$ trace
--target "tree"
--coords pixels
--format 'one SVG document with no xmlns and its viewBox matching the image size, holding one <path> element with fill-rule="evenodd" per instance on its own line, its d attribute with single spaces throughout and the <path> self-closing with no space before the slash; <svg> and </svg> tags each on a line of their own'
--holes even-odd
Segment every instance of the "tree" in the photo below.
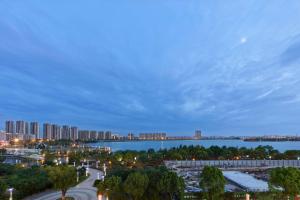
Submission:
<svg viewBox="0 0 300 200">
<path fill-rule="evenodd" d="M 177 176 L 178 175 L 174 172 L 165 172 L 162 176 L 159 182 L 159 184 L 160 192 L 163 193 L 167 194 L 169 198 L 168 199 L 172 200 L 177 193 L 178 196 L 182 196 L 184 188 L 184 182 L 182 178 Z"/>
<path fill-rule="evenodd" d="M 100 194 L 103 194 L 109 197 L 111 198 L 109 199 L 116 199 L 113 197 L 115 197 L 121 194 L 121 187 L 120 189 L 121 182 L 121 178 L 117 176 L 113 176 L 111 177 L 105 178 L 105 180 L 100 182 L 97 186 L 99 195 Z"/>
<path fill-rule="evenodd" d="M 300 193 L 300 170 L 296 168 L 290 167 L 286 168 L 279 168 L 273 169 L 270 173 L 270 175 L 269 186 L 271 190 L 279 190 L 279 188 L 282 188 L 285 195 L 295 195 Z"/>
<path fill-rule="evenodd" d="M 124 184 L 124 189 L 126 193 L 130 195 L 133 199 L 134 200 L 140 200 L 146 190 L 149 182 L 149 179 L 147 175 L 146 174 L 142 174 L 139 172 L 135 172 L 130 174 L 129 175 L 125 181 Z"/>
<path fill-rule="evenodd" d="M 2 199 L 2 196 L 4 200 L 4 195 L 3 195 L 5 192 L 7 188 L 7 186 L 4 181 L 0 180 L 0 199 Z"/>
<path fill-rule="evenodd" d="M 200 180 L 199 185 L 202 190 L 207 193 L 209 199 L 211 200 L 220 199 L 220 194 L 221 196 L 224 192 L 224 190 L 225 184 L 226 182 L 221 170 L 215 167 L 207 166 L 205 166 L 200 177 Z"/>
<path fill-rule="evenodd" d="M 76 183 L 76 171 L 74 167 L 72 167 L 60 165 L 60 166 L 53 167 L 49 167 L 48 170 L 48 174 L 49 178 L 53 184 L 54 186 L 54 188 L 61 190 L 62 194 L 61 199 L 64 200 L 65 200 L 65 196 L 68 189 Z"/>
</svg>

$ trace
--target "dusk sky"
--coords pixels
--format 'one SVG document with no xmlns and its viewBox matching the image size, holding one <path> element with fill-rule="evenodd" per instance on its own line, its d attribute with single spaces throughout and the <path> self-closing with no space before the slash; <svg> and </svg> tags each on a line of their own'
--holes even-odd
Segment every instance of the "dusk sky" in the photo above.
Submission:
<svg viewBox="0 0 300 200">
<path fill-rule="evenodd" d="M 174 135 L 193 134 L 195 129 L 201 129 L 204 135 L 253 135 L 276 134 L 300 134 L 300 0 L 213 1 L 187 0 L 108 0 L 79 1 L 37 0 L 1 0 L 0 8 L 0 128 L 4 129 L 4 121 L 9 119 L 34 121 L 76 125 L 82 129 L 111 130 L 125 134 L 129 131 L 137 133 L 144 131 L 163 131 Z"/>
</svg>

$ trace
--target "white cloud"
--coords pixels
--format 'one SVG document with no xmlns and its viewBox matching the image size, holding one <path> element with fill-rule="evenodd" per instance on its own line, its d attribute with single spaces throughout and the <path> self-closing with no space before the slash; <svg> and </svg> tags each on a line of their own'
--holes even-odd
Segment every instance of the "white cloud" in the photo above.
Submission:
<svg viewBox="0 0 300 200">
<path fill-rule="evenodd" d="M 248 39 L 246 38 L 248 37 L 241 37 L 240 42 L 242 44 L 246 43 Z"/>
</svg>

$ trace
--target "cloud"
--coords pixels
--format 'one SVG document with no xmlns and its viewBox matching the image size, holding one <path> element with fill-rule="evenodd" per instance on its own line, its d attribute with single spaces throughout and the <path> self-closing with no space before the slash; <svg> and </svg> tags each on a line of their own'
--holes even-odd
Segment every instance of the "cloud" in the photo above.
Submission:
<svg viewBox="0 0 300 200">
<path fill-rule="evenodd" d="M 241 37 L 240 39 L 240 43 L 243 44 L 247 42 L 248 41 L 247 37 Z"/>
</svg>

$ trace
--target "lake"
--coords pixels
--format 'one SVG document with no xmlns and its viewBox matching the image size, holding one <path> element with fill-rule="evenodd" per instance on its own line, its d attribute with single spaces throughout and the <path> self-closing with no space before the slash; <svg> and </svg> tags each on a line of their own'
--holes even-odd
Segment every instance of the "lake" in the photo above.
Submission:
<svg viewBox="0 0 300 200">
<path fill-rule="evenodd" d="M 92 147 L 106 146 L 112 148 L 112 151 L 125 150 L 147 150 L 151 148 L 158 150 L 161 148 L 166 148 L 168 149 L 173 147 L 177 147 L 181 145 L 200 145 L 205 147 L 209 147 L 213 145 L 222 146 L 241 147 L 254 148 L 260 145 L 271 145 L 276 149 L 282 152 L 289 150 L 300 150 L 300 141 L 286 141 L 274 142 L 264 141 L 250 142 L 246 142 L 242 140 L 168 140 L 166 141 L 140 141 L 110 142 L 104 142 L 88 143 Z"/>
</svg>

